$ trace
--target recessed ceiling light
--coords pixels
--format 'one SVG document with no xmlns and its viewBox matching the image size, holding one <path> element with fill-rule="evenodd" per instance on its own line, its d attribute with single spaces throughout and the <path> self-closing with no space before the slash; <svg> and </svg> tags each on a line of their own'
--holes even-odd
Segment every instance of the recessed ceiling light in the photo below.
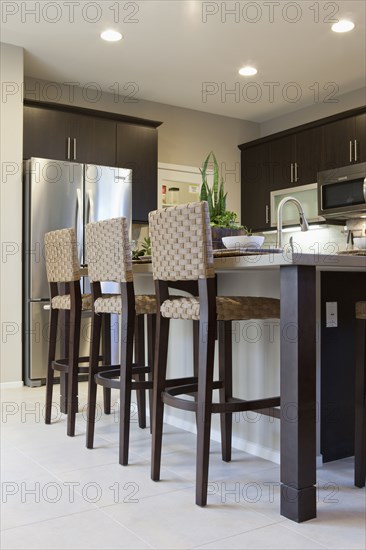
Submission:
<svg viewBox="0 0 366 550">
<path fill-rule="evenodd" d="M 352 21 L 346 20 L 341 20 L 331 26 L 331 28 L 334 32 L 341 33 L 348 32 L 354 29 L 355 25 Z"/>
<path fill-rule="evenodd" d="M 246 66 L 239 70 L 239 74 L 243 76 L 253 76 L 253 75 L 257 74 L 258 71 L 254 67 Z"/>
<path fill-rule="evenodd" d="M 103 40 L 113 42 L 118 41 L 122 39 L 122 34 L 117 31 L 111 30 L 107 30 L 103 32 L 100 35 Z"/>
</svg>

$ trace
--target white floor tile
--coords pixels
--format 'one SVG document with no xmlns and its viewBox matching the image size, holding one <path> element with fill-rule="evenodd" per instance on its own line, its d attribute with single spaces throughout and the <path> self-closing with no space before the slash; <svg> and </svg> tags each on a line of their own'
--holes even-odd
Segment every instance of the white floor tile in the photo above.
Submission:
<svg viewBox="0 0 366 550">
<path fill-rule="evenodd" d="M 238 534 L 247 530 L 256 529 L 274 523 L 269 518 L 255 512 L 247 511 L 233 503 L 222 504 L 218 497 L 211 497 L 210 504 L 203 508 L 194 505 L 195 491 L 191 488 L 143 499 L 134 505 L 126 503 L 110 506 L 103 509 L 108 515 L 128 526 L 136 533 L 143 532 L 145 539 L 153 546 L 160 549 L 171 548 L 191 548 L 218 539 L 227 537 L 228 533 Z"/>
<path fill-rule="evenodd" d="M 89 512 L 67 515 L 59 518 L 14 529 L 10 529 L 2 532 L 2 550 L 8 550 L 36 549 L 34 550 L 53 549 L 58 550 L 65 549 L 81 549 L 85 550 L 94 549 L 100 550 L 129 549 L 146 549 L 152 547 L 135 535 L 128 529 L 116 522 L 99 510 Z"/>
<path fill-rule="evenodd" d="M 299 525 L 280 516 L 279 489 L 279 465 L 233 449 L 233 461 L 228 464 L 221 460 L 220 444 L 211 442 L 208 507 L 202 509 L 195 505 L 195 435 L 168 425 L 164 426 L 161 481 L 153 482 L 150 478 L 151 437 L 148 429 L 140 430 L 135 417 L 131 421 L 130 464 L 126 468 L 118 465 L 118 409 L 109 416 L 101 414 L 96 423 L 94 450 L 85 448 L 85 413 L 77 414 L 76 436 L 72 438 L 66 436 L 66 416 L 61 414 L 50 427 L 44 424 L 44 388 L 12 388 L 3 392 L 1 433 L 2 517 L 1 546 L 5 549 L 55 548 L 59 549 L 88 548 L 112 549 L 117 548 L 261 548 L 266 549 L 291 548 L 366 549 L 365 533 L 366 491 L 353 486 L 353 457 L 326 464 L 317 471 L 318 517 Z M 86 397 L 86 384 L 81 384 L 79 396 L 82 407 Z M 55 401 L 59 398 L 55 387 Z"/>
<path fill-rule="evenodd" d="M 326 547 L 304 536 L 293 533 L 279 524 L 275 524 L 227 538 L 223 539 L 204 545 L 196 547 L 200 549 L 221 550 L 237 550 L 247 549 L 268 550 L 266 549 L 276 550 L 286 549 L 291 550 L 324 549 Z"/>
</svg>

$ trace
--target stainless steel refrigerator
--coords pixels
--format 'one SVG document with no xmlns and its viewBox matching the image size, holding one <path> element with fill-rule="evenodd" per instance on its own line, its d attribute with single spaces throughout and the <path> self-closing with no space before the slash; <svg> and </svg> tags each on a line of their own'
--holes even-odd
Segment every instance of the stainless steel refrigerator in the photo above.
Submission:
<svg viewBox="0 0 366 550">
<path fill-rule="evenodd" d="M 131 228 L 132 206 L 132 170 L 120 168 L 81 164 L 38 158 L 32 158 L 24 162 L 23 225 L 23 338 L 24 382 L 31 387 L 41 385 L 45 380 L 47 364 L 49 316 L 50 303 L 44 256 L 44 233 L 63 228 L 75 227 L 76 231 L 80 264 L 84 264 L 85 253 L 84 240 L 84 228 L 87 223 L 122 216 L 127 217 Z M 90 316 L 84 316 L 81 335 L 82 355 L 88 355 Z"/>
</svg>

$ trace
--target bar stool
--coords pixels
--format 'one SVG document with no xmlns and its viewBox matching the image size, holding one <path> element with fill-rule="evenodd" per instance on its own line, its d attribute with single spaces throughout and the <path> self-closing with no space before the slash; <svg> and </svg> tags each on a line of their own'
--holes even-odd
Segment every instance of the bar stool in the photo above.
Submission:
<svg viewBox="0 0 366 550">
<path fill-rule="evenodd" d="M 115 218 L 86 225 L 86 251 L 89 277 L 92 291 L 92 328 L 89 374 L 87 425 L 86 448 L 93 448 L 97 385 L 120 390 L 120 428 L 119 461 L 123 466 L 128 464 L 130 422 L 131 390 L 136 389 L 139 409 L 145 406 L 145 389 L 152 390 L 151 368 L 153 355 L 153 346 L 155 334 L 156 300 L 155 295 L 135 295 L 132 270 L 132 259 L 126 218 Z M 102 317 L 107 314 L 121 314 L 121 331 L 120 364 L 106 366 L 98 373 L 98 354 Z M 143 362 L 144 341 L 140 321 L 147 315 L 149 357 L 147 367 Z M 101 283 L 115 282 L 120 284 L 120 294 L 103 294 Z M 136 345 L 135 362 L 133 364 L 133 347 L 135 327 L 140 327 Z M 150 380 L 144 380 L 147 373 Z"/>
<path fill-rule="evenodd" d="M 355 380 L 355 472 L 354 485 L 361 488 L 365 486 L 366 474 L 366 302 L 356 302 L 356 357 Z"/>
<path fill-rule="evenodd" d="M 160 475 L 164 403 L 185 410 L 195 411 L 197 420 L 196 504 L 204 506 L 207 501 L 211 414 L 221 413 L 222 459 L 230 461 L 231 445 L 232 412 L 256 410 L 278 417 L 278 410 L 272 409 L 280 405 L 280 397 L 276 397 L 246 401 L 233 397 L 232 385 L 231 338 L 231 321 L 254 319 L 278 319 L 280 315 L 280 304 L 278 299 L 257 297 L 224 297 L 216 295 L 211 232 L 207 201 L 165 208 L 166 209 L 149 213 L 149 229 L 152 251 L 152 265 L 159 313 L 157 318 L 153 392 L 153 420 L 151 474 L 152 480 L 159 481 Z M 166 379 L 168 340 L 170 319 L 183 319 L 199 321 L 198 376 L 182 386 L 182 380 L 179 386 Z M 178 298 L 169 294 L 169 287 L 177 281 L 198 282 L 198 298 Z M 213 381 L 215 335 L 217 320 L 223 338 L 219 338 L 219 381 Z M 212 403 L 212 389 L 220 389 L 220 403 Z M 182 394 L 195 395 L 196 401 L 181 398 Z"/>
<path fill-rule="evenodd" d="M 75 230 L 71 227 L 46 233 L 44 238 L 47 279 L 49 283 L 51 303 L 48 360 L 46 386 L 46 398 L 45 423 L 50 425 L 51 421 L 52 400 L 55 370 L 64 374 L 68 378 L 67 403 L 67 435 L 74 436 L 75 432 L 75 419 L 78 408 L 78 373 L 88 372 L 88 367 L 80 365 L 89 361 L 89 357 L 79 356 L 81 316 L 82 311 L 91 310 L 92 304 L 92 298 L 90 294 L 82 295 L 80 285 L 81 273 L 78 258 Z M 66 357 L 56 359 L 56 348 L 59 311 L 65 311 L 67 316 L 66 329 Z M 110 413 L 110 391 L 105 393 L 105 412 Z M 104 359 L 110 361 L 107 350 Z"/>
</svg>

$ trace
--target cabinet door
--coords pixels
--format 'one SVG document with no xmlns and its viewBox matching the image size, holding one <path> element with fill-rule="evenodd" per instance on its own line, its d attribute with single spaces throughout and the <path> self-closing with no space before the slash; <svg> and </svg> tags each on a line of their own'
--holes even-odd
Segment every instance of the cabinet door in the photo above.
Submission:
<svg viewBox="0 0 366 550">
<path fill-rule="evenodd" d="M 322 133 L 321 127 L 318 127 L 300 132 L 296 134 L 296 160 L 295 173 L 296 177 L 295 185 L 304 185 L 317 182 L 317 174 L 319 167 L 321 157 Z"/>
<path fill-rule="evenodd" d="M 71 130 L 72 144 L 72 160 L 81 163 L 88 163 L 107 166 L 115 166 L 116 162 L 116 129 L 117 123 L 112 120 L 83 115 L 74 114 L 72 117 L 72 126 Z"/>
<path fill-rule="evenodd" d="M 253 231 L 268 228 L 270 225 L 270 195 L 271 187 L 269 157 L 269 144 L 264 144 L 251 147 L 242 151 L 241 158 L 241 223 Z"/>
<path fill-rule="evenodd" d="M 353 163 L 353 142 L 355 138 L 355 117 L 351 117 L 323 125 L 322 148 L 321 169 L 326 170 L 348 165 Z"/>
<path fill-rule="evenodd" d="M 157 130 L 154 128 L 121 122 L 117 124 L 117 166 L 119 167 L 132 169 L 132 201 L 133 221 L 146 223 L 148 220 L 148 213 L 157 208 Z"/>
<path fill-rule="evenodd" d="M 271 172 L 271 184 L 274 189 L 281 189 L 295 185 L 295 175 L 294 171 L 296 155 L 295 146 L 295 137 L 291 135 L 272 140 L 269 144 L 269 160 Z"/>
<path fill-rule="evenodd" d="M 70 144 L 67 139 L 70 135 L 70 115 L 61 111 L 25 106 L 24 111 L 24 131 L 23 158 L 37 157 L 60 160 L 68 160 L 68 155 Z"/>
<path fill-rule="evenodd" d="M 357 142 L 355 147 L 357 147 L 356 152 L 355 162 L 366 162 L 366 113 L 363 113 L 355 117 L 355 138 Z"/>
</svg>

